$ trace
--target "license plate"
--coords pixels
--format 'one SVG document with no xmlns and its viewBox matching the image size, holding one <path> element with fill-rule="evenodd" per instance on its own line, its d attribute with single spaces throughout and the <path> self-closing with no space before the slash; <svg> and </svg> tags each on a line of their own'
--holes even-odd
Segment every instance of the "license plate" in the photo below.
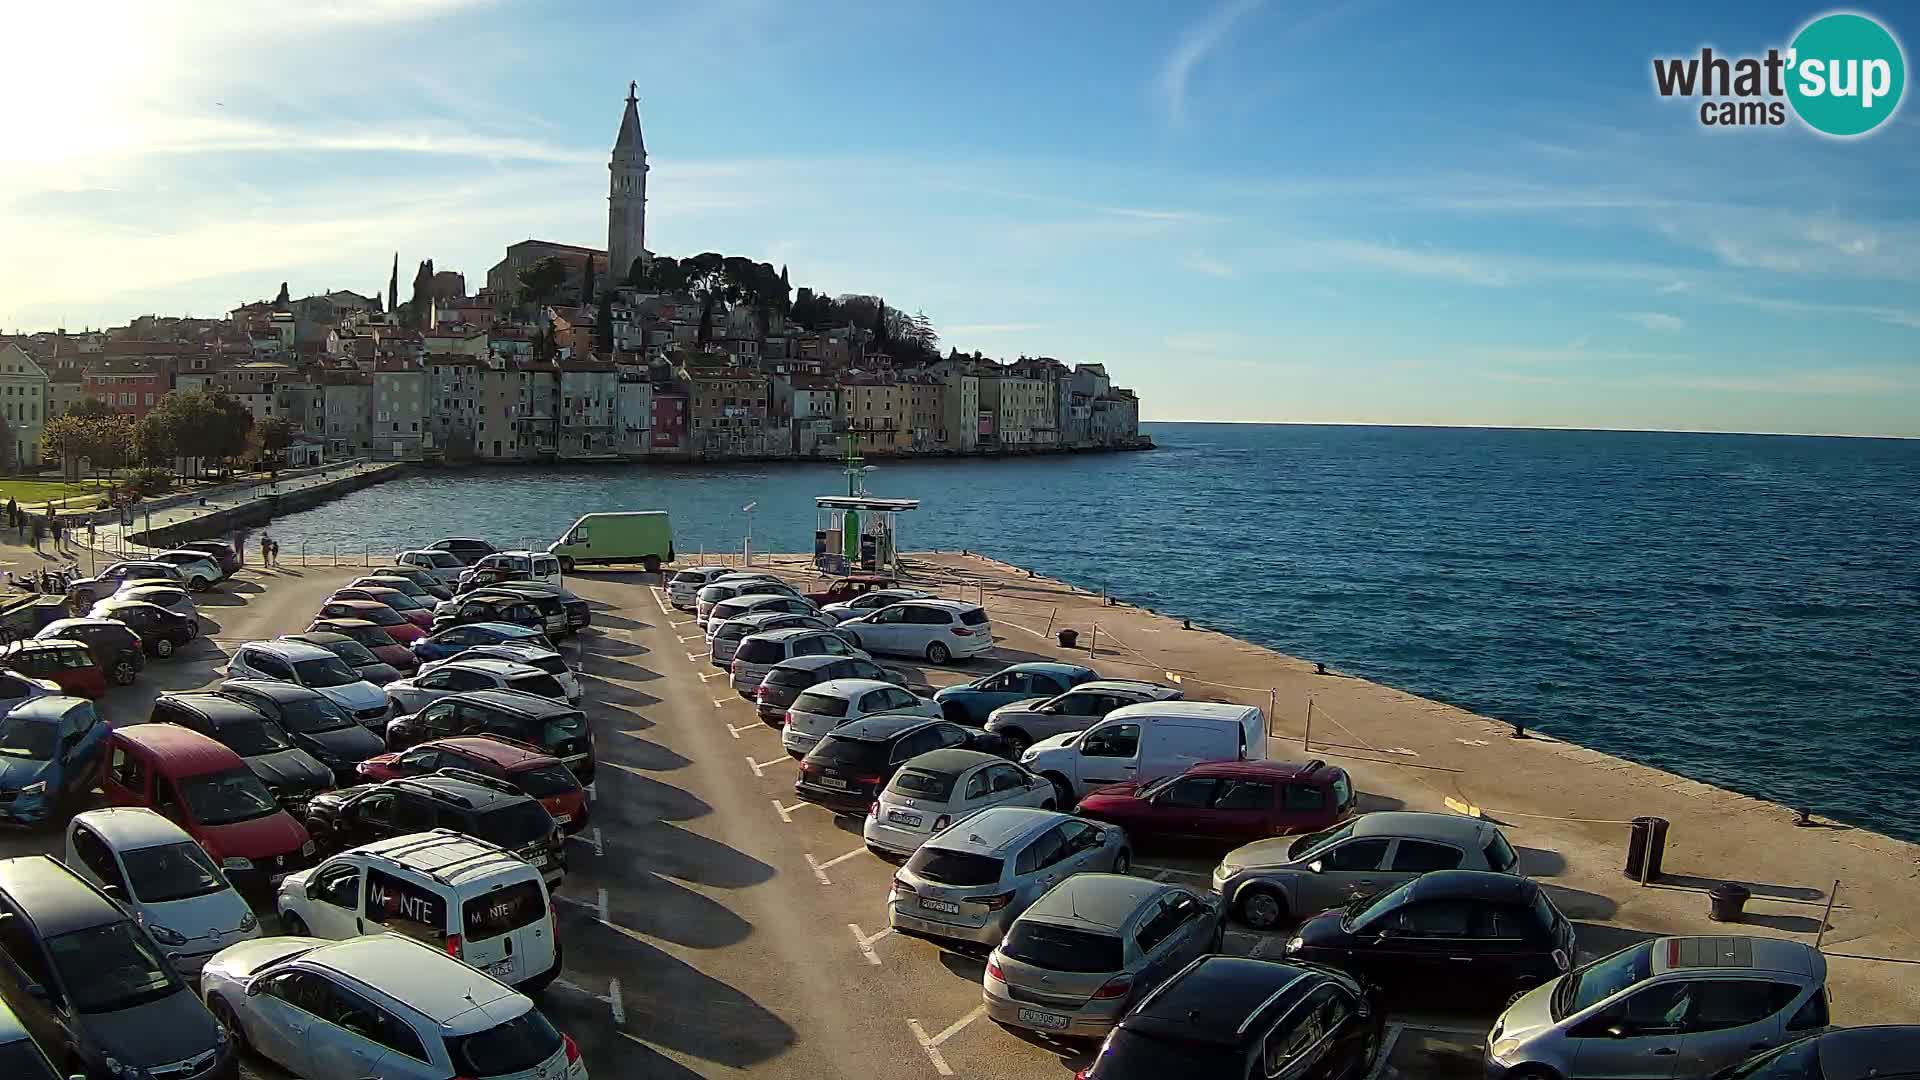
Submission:
<svg viewBox="0 0 1920 1080">
<path fill-rule="evenodd" d="M 550 858 L 548 851 L 543 847 L 529 850 L 525 853 L 524 858 L 529 862 L 537 866 L 545 866 Z"/>
<path fill-rule="evenodd" d="M 568 823 L 572 820 L 572 814 L 561 813 L 559 814 L 553 814 L 552 816 L 556 824 L 564 825 Z"/>
<path fill-rule="evenodd" d="M 919 902 L 922 908 L 950 914 L 958 914 L 960 909 L 958 903 L 931 898 L 922 897 Z"/>
<path fill-rule="evenodd" d="M 506 977 L 514 974 L 516 964 L 511 958 L 488 965 L 486 971 L 491 975 L 497 977 Z"/>
<path fill-rule="evenodd" d="M 918 828 L 924 821 L 921 815 L 894 811 L 889 811 L 889 821 L 894 823 Z"/>
<path fill-rule="evenodd" d="M 1017 1020 L 1021 1023 L 1048 1030 L 1066 1030 L 1070 1022 L 1067 1016 L 1022 1008 L 1017 1011 Z"/>
<path fill-rule="evenodd" d="M 819 782 L 824 786 L 842 790 L 848 790 L 851 786 L 845 781 L 837 778 L 826 776 L 821 776 Z"/>
</svg>

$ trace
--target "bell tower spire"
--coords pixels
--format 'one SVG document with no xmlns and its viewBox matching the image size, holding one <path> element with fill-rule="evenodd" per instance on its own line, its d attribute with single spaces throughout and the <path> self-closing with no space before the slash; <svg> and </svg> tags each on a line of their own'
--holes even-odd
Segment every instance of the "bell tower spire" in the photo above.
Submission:
<svg viewBox="0 0 1920 1080">
<path fill-rule="evenodd" d="M 608 257 L 609 287 L 627 283 L 633 262 L 647 256 L 645 245 L 646 180 L 649 169 L 638 111 L 637 83 L 630 82 L 621 124 L 610 161 Z"/>
</svg>

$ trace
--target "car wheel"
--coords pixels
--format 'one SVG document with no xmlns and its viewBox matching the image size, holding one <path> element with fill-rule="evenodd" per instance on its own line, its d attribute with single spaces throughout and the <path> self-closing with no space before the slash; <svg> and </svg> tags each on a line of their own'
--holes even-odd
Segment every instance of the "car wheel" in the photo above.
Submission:
<svg viewBox="0 0 1920 1080">
<path fill-rule="evenodd" d="M 1531 1066 L 1522 1066 L 1508 1072 L 1505 1076 L 1505 1080 L 1558 1080 L 1557 1075 L 1547 1069 Z"/>
<path fill-rule="evenodd" d="M 200 624 L 195 619 L 189 619 L 186 625 L 189 639 L 197 638 L 200 633 Z"/>
<path fill-rule="evenodd" d="M 1115 856 L 1111 873 L 1125 875 L 1130 871 L 1131 863 L 1130 851 L 1123 847 Z"/>
<path fill-rule="evenodd" d="M 1032 744 L 1032 738 L 1022 730 L 1017 728 L 1010 728 L 997 732 L 1007 744 L 1010 755 L 1016 760 L 1021 757 Z"/>
<path fill-rule="evenodd" d="M 116 685 L 127 686 L 135 682 L 138 673 L 131 660 L 120 660 L 113 669 L 113 677 Z"/>
<path fill-rule="evenodd" d="M 189 580 L 188 585 L 189 590 L 193 592 L 206 592 L 210 587 L 211 583 L 206 578 L 199 576 L 194 576 Z"/>
<path fill-rule="evenodd" d="M 929 644 L 926 651 L 926 657 L 932 664 L 944 665 L 950 662 L 952 658 L 951 650 L 944 643 L 936 641 Z"/>
<path fill-rule="evenodd" d="M 642 562 L 643 567 L 647 573 L 658 573 L 661 567 L 661 561 L 657 556 L 651 555 L 643 557 Z"/>
<path fill-rule="evenodd" d="M 972 726 L 972 722 L 970 716 L 965 708 L 957 702 L 949 701 L 941 703 L 941 711 L 943 719 L 958 724 Z"/>
<path fill-rule="evenodd" d="M 570 556 L 560 556 L 558 560 L 563 574 L 569 574 L 573 572 L 575 568 L 575 562 Z"/>
<path fill-rule="evenodd" d="M 1058 806 L 1069 807 L 1076 805 L 1073 788 L 1063 776 L 1055 773 L 1047 773 L 1044 778 L 1050 781 L 1054 785 Z"/>
<path fill-rule="evenodd" d="M 283 915 L 282 926 L 287 936 L 310 936 L 310 929 L 299 915 L 290 912 Z"/>
<path fill-rule="evenodd" d="M 216 1021 L 226 1033 L 237 1057 L 244 1057 L 249 1052 L 245 1033 L 232 1008 L 223 997 L 216 995 L 209 1000 L 209 1010 Z"/>
<path fill-rule="evenodd" d="M 1514 988 L 1505 1001 L 1505 1006 L 1510 1007 L 1518 1000 L 1539 985 L 1538 981 L 1528 980 L 1519 980 L 1514 984 Z"/>
<path fill-rule="evenodd" d="M 171 639 L 166 637 L 159 637 L 155 644 L 155 652 L 156 656 L 163 659 L 171 656 L 175 650 L 175 646 Z"/>
<path fill-rule="evenodd" d="M 1268 930 L 1280 925 L 1287 915 L 1287 903 L 1279 892 L 1269 887 L 1256 885 L 1243 888 L 1236 900 L 1236 908 L 1242 922 L 1251 928 L 1259 930 Z"/>
<path fill-rule="evenodd" d="M 1053 799 L 1049 798 L 1042 801 L 1039 808 L 1044 811 L 1055 811 L 1057 804 Z"/>
</svg>

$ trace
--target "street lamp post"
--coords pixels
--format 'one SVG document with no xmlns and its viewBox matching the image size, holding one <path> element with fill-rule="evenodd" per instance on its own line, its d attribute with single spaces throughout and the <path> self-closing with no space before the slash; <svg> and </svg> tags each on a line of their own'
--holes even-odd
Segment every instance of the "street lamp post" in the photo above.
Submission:
<svg viewBox="0 0 1920 1080">
<path fill-rule="evenodd" d="M 743 565 L 751 565 L 752 561 L 751 531 L 752 515 L 757 506 L 757 501 L 751 501 L 741 508 L 746 519 L 745 536 L 743 544 Z"/>
</svg>

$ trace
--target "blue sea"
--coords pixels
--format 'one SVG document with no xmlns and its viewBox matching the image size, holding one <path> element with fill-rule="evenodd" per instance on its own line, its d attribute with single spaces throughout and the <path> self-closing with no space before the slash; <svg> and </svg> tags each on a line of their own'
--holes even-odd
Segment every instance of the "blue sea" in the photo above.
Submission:
<svg viewBox="0 0 1920 1080">
<path fill-rule="evenodd" d="M 1150 424 L 1155 452 L 1020 459 L 876 463 L 868 491 L 923 500 L 900 525 L 901 550 L 968 548 L 1416 693 L 1702 780 L 1920 841 L 1920 441 L 1775 436 L 1273 425 Z M 506 469 L 429 473 L 371 488 L 272 525 L 287 552 L 390 549 L 456 534 L 546 542 L 590 510 L 668 509 L 681 552 L 740 548 L 749 501 L 757 551 L 811 551 L 815 495 L 845 491 L 839 466 L 823 463 Z"/>
</svg>

